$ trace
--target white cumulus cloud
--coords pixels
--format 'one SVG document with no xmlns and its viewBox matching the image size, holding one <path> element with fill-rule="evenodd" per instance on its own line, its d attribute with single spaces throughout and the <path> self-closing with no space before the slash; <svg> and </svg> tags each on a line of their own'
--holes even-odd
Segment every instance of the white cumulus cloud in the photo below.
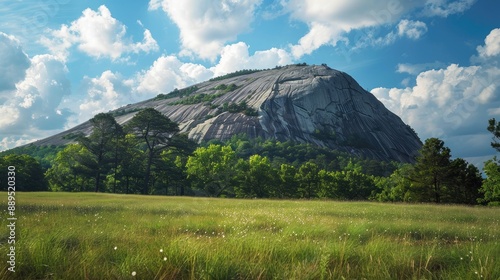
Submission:
<svg viewBox="0 0 500 280">
<path fill-rule="evenodd" d="M 248 52 L 249 46 L 242 42 L 241 42 L 224 47 L 221 53 L 221 57 L 219 62 L 216 66 L 212 68 L 215 76 L 218 76 L 244 69 L 262 69 L 271 68 L 280 65 L 284 65 L 291 64 L 293 60 L 291 55 L 283 49 L 273 48 L 269 50 L 255 52 L 252 56 Z"/>
<path fill-rule="evenodd" d="M 462 67 L 452 63 L 447 68 L 435 70 L 428 70 L 419 74 L 416 79 L 415 87 L 399 88 L 376 88 L 371 91 L 390 110 L 400 116 L 403 120 L 417 131 L 422 140 L 432 137 L 438 137 L 445 140 L 465 135 L 482 135 L 486 134 L 487 119 L 499 116 L 496 108 L 500 108 L 500 100 L 494 97 L 500 95 L 500 71 L 479 66 Z M 471 146 L 466 147 L 457 142 L 455 149 L 461 154 L 467 154 Z M 489 153 L 489 143 L 476 144 L 481 145 L 483 152 Z"/>
<path fill-rule="evenodd" d="M 181 42 L 184 49 L 181 53 L 185 55 L 189 55 L 193 53 L 201 58 L 214 61 L 226 43 L 235 40 L 239 34 L 250 30 L 250 25 L 254 18 L 254 12 L 256 8 L 263 0 L 243 0 L 239 1 L 229 0 L 223 0 L 219 1 L 211 0 L 185 0 L 181 1 L 173 0 L 151 0 L 149 3 L 149 10 L 156 10 L 161 8 L 180 29 Z"/>
<path fill-rule="evenodd" d="M 401 20 L 397 27 L 398 29 L 398 35 L 401 36 L 405 36 L 409 38 L 414 40 L 418 39 L 424 34 L 428 31 L 427 25 L 423 22 L 419 21 L 406 20 L 405 18 L 405 20 Z"/>
<path fill-rule="evenodd" d="M 83 81 L 83 91 L 87 94 L 83 101 L 81 101 L 78 110 L 78 122 L 82 122 L 91 118 L 95 115 L 102 112 L 107 112 L 117 108 L 130 100 L 131 97 L 132 85 L 130 81 L 123 78 L 121 74 L 107 70 L 102 73 L 101 76 L 94 78 L 85 77 Z"/>
<path fill-rule="evenodd" d="M 490 79 L 484 69 L 478 66 L 461 67 L 453 63 L 444 69 L 430 70 L 420 73 L 416 79 L 416 84 L 413 88 L 395 89 L 377 88 L 372 91 L 389 109 L 403 118 L 403 120 L 420 132 L 424 138 L 449 134 L 463 125 L 465 121 L 470 121 L 477 107 L 485 103 L 487 97 L 480 97 L 490 90 L 490 86 L 496 82 Z"/>
<path fill-rule="evenodd" d="M 31 59 L 31 66 L 27 71 L 26 78 L 21 82 L 16 85 L 17 89 L 13 100 L 17 101 L 18 108 L 24 113 L 23 121 L 28 122 L 22 125 L 32 125 L 36 129 L 48 130 L 62 128 L 66 120 L 67 113 L 62 114 L 59 106 L 63 98 L 71 93 L 70 81 L 67 78 L 67 69 L 64 63 L 52 55 L 37 55 Z"/>
<path fill-rule="evenodd" d="M 203 66 L 190 63 L 183 63 L 175 56 L 171 55 L 169 56 L 162 56 L 157 59 L 149 69 L 138 74 L 137 80 L 139 84 L 138 83 L 137 92 L 145 94 L 152 94 L 167 93 L 171 91 L 175 88 L 183 88 L 194 83 L 205 79 L 212 76 L 212 73 Z"/>
<path fill-rule="evenodd" d="M 478 53 L 481 58 L 488 58 L 500 55 L 500 28 L 497 28 L 492 30 L 486 38 L 485 41 L 485 45 L 483 46 L 478 46 L 477 49 Z"/>
<path fill-rule="evenodd" d="M 431 65 L 438 66 L 439 63 L 430 63 L 415 66 L 402 64 L 398 65 L 398 72 L 406 72 L 414 75 L 419 69 L 423 69 L 416 77 L 415 86 L 403 88 L 375 88 L 371 92 L 390 109 L 416 130 L 421 138 L 438 137 L 451 142 L 450 146 L 461 154 L 487 155 L 492 153 L 488 142 L 477 143 L 465 145 L 463 139 L 466 135 L 471 139 L 484 139 L 487 134 L 486 128 L 488 119 L 495 117 L 499 119 L 500 113 L 500 68 L 490 63 L 468 66 L 460 66 L 456 64 L 451 64 L 446 67 L 429 70 L 423 70 Z M 483 47 L 478 48 L 479 56 L 488 43 Z"/>
<path fill-rule="evenodd" d="M 81 17 L 74 21 L 69 25 L 62 25 L 60 29 L 56 30 L 47 30 L 48 36 L 43 36 L 39 42 L 44 45 L 53 53 L 64 59 L 68 57 L 70 46 L 76 46 L 81 51 L 89 56 L 97 58 L 108 58 L 114 61 L 120 59 L 124 54 L 144 52 L 149 52 L 158 50 L 158 45 L 148 29 L 143 30 L 143 42 L 133 42 L 132 38 L 126 36 L 126 26 L 116 19 L 112 17 L 111 13 L 105 5 L 101 5 L 96 12 L 89 8 L 84 10 Z"/>
<path fill-rule="evenodd" d="M 67 69 L 63 61 L 52 55 L 36 55 L 29 60 L 29 67 L 25 72 L 25 76 L 15 84 L 15 89 L 8 90 L 9 97 L 0 107 L 0 148 L 10 148 L 18 144 L 24 144 L 35 139 L 45 137 L 54 133 L 54 131 L 62 129 L 71 113 L 68 109 L 61 107 L 62 99 L 71 93 L 70 81 L 67 78 Z"/>
<path fill-rule="evenodd" d="M 293 62 L 290 54 L 284 50 L 276 48 L 262 51 L 256 51 L 252 56 L 249 52 L 249 46 L 242 42 L 228 45 L 222 49 L 219 62 L 214 67 L 206 67 L 200 64 L 188 63 L 182 61 L 175 55 L 162 56 L 158 58 L 148 70 L 144 70 L 137 74 L 135 79 L 138 85 L 136 91 L 144 96 L 150 96 L 169 92 L 176 88 L 183 88 L 199 82 L 207 80 L 213 77 L 222 75 L 244 69 L 260 69 L 271 68 L 280 65 L 286 65 Z"/>
<path fill-rule="evenodd" d="M 0 73 L 2 73 L 0 76 L 0 97 L 2 91 L 12 90 L 15 89 L 15 84 L 20 81 L 23 80 L 26 74 L 26 71 L 30 65 L 30 61 L 28 56 L 22 49 L 20 45 L 18 40 L 13 36 L 8 35 L 4 33 L 0 32 Z"/>
</svg>

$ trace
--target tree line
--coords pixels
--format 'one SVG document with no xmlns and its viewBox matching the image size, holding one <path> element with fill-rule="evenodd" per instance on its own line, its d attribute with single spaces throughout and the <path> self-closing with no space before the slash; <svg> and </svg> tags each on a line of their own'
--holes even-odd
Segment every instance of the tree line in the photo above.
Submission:
<svg viewBox="0 0 500 280">
<path fill-rule="evenodd" d="M 93 130 L 89 136 L 76 135 L 76 143 L 62 148 L 56 148 L 56 155 L 44 155 L 46 170 L 31 156 L 10 154 L 0 158 L 0 166 L 15 164 L 17 169 L 26 170 L 20 190 L 85 191 L 105 192 L 251 198 L 323 198 L 345 200 L 362 200 L 478 204 L 498 204 L 500 200 L 500 164 L 496 158 L 486 162 L 484 170 L 488 178 L 483 179 L 479 169 L 460 158 L 452 159 L 451 152 L 440 139 L 432 138 L 426 140 L 414 164 L 389 163 L 351 157 L 350 155 L 306 144 L 247 138 L 243 136 L 236 136 L 225 142 L 215 140 L 199 145 L 188 139 L 185 134 L 180 134 L 178 125 L 156 110 L 149 107 L 137 113 L 123 128 L 111 114 L 101 113 L 90 120 Z M 487 127 L 496 140 L 500 140 L 500 126 L 493 118 Z M 491 144 L 495 149 L 500 150 L 500 144 L 496 141 Z M 47 157 L 51 164 L 47 166 Z"/>
</svg>

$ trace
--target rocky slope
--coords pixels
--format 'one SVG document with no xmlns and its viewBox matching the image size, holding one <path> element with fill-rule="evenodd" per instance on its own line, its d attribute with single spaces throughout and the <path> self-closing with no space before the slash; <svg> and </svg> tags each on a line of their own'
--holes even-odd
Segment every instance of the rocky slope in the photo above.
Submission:
<svg viewBox="0 0 500 280">
<path fill-rule="evenodd" d="M 134 116 L 141 108 L 152 107 L 160 111 L 179 124 L 182 131 L 188 133 L 190 138 L 199 141 L 214 139 L 226 139 L 236 134 L 244 133 L 250 136 L 311 143 L 348 152 L 360 156 L 382 160 L 394 160 L 404 162 L 412 162 L 415 154 L 422 144 L 418 137 L 410 127 L 403 123 L 401 119 L 387 109 L 370 93 L 365 90 L 348 74 L 324 66 L 305 66 L 294 65 L 204 82 L 183 90 L 177 91 L 112 111 L 119 123 L 124 124 Z M 79 131 L 90 133 L 90 126 L 87 122 L 77 127 L 35 143 L 36 145 L 63 144 L 70 142 L 71 135 Z"/>
</svg>

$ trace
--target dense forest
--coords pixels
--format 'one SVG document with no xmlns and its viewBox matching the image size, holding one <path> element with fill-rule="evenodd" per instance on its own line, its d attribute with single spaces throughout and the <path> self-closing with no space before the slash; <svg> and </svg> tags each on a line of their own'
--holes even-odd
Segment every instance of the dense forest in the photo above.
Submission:
<svg viewBox="0 0 500 280">
<path fill-rule="evenodd" d="M 112 114 L 102 113 L 92 118 L 93 131 L 89 136 L 75 135 L 75 143 L 64 146 L 41 146 L 30 145 L 3 152 L 0 158 L 0 170 L 7 170 L 7 166 L 15 166 L 17 174 L 16 183 L 17 191 L 40 191 L 99 192 L 251 198 L 321 198 L 343 200 L 369 200 L 399 202 L 421 202 L 500 205 L 500 162 L 494 158 L 485 163 L 484 171 L 487 177 L 483 178 L 478 168 L 460 158 L 452 158 L 451 152 L 440 139 L 432 138 L 426 140 L 414 164 L 404 164 L 393 162 L 383 162 L 355 157 L 349 154 L 308 144 L 249 138 L 244 135 L 236 135 L 224 142 L 214 140 L 199 144 L 193 142 L 184 134 L 179 133 L 178 125 L 156 110 L 149 108 L 141 111 L 124 127 L 118 124 Z M 496 140 L 500 140 L 500 124 L 491 119 L 488 128 Z M 500 143 L 495 141 L 491 146 L 500 151 Z"/>
</svg>

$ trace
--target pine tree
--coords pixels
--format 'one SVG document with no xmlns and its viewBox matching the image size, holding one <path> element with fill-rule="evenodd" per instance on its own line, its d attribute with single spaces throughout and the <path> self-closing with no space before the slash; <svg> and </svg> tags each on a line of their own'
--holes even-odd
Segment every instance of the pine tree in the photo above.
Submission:
<svg viewBox="0 0 500 280">
<path fill-rule="evenodd" d="M 94 171 L 95 177 L 95 193 L 100 191 L 101 176 L 106 174 L 110 169 L 110 163 L 112 163 L 114 156 L 113 141 L 118 137 L 123 137 L 123 129 L 116 121 L 112 115 L 108 113 L 101 113 L 95 116 L 90 121 L 93 127 L 92 133 L 87 137 L 83 136 L 78 138 L 78 142 L 88 150 L 93 156 L 93 161 L 85 164 L 88 167 Z"/>
<path fill-rule="evenodd" d="M 489 120 L 489 124 L 487 128 L 489 132 L 491 132 L 493 135 L 493 142 L 491 142 L 491 146 L 500 152 L 500 122 L 496 122 L 495 118 Z"/>
<path fill-rule="evenodd" d="M 443 198 L 448 193 L 447 183 L 450 176 L 450 162 L 451 152 L 449 148 L 444 146 L 444 142 L 437 138 L 428 138 L 425 142 L 420 151 L 411 179 L 414 182 L 413 187 L 414 187 L 413 192 L 417 197 L 417 201 L 426 201 L 438 203 L 441 203 Z"/>
<path fill-rule="evenodd" d="M 144 194 L 149 193 L 149 186 L 151 179 L 152 168 L 154 161 L 159 155 L 162 150 L 171 147 L 171 143 L 172 139 L 179 131 L 178 125 L 160 112 L 152 108 L 147 108 L 136 114 L 126 126 L 127 130 L 143 141 L 146 147 L 147 158 L 145 176 L 145 180 L 142 192 Z"/>
</svg>

